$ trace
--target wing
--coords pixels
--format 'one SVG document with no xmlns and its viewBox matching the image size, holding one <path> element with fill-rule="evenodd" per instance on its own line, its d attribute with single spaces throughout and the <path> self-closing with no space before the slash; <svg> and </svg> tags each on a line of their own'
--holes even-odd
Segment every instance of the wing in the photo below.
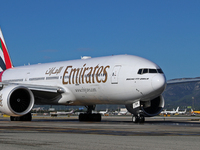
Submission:
<svg viewBox="0 0 200 150">
<path fill-rule="evenodd" d="M 1 82 L 0 85 L 1 89 L 2 89 L 7 86 L 12 85 L 17 85 L 25 87 L 32 91 L 33 94 L 35 99 L 35 104 L 58 104 L 58 102 L 61 98 L 62 97 L 62 93 L 65 93 L 66 92 L 62 87 L 54 86 L 35 85 L 29 84 L 12 83 L 9 83 Z"/>
</svg>

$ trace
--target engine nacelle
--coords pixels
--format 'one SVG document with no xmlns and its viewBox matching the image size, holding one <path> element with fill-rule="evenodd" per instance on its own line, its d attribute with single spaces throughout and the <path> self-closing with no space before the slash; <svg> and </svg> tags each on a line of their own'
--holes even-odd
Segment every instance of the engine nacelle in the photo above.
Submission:
<svg viewBox="0 0 200 150">
<path fill-rule="evenodd" d="M 4 88 L 0 91 L 0 111 L 8 115 L 13 116 L 22 116 L 30 112 L 34 104 L 34 97 L 32 91 L 27 88 L 23 86 L 17 85 L 10 85 Z"/>
<path fill-rule="evenodd" d="M 145 102 L 141 101 L 140 104 L 140 106 L 136 108 L 133 108 L 133 104 L 127 104 L 126 107 L 129 112 L 135 115 L 137 115 L 140 111 L 141 109 L 144 115 L 149 117 L 159 115 L 162 110 L 164 106 L 164 99 L 162 95 L 161 95 L 157 97 L 152 100 L 148 101 L 143 101 Z"/>
</svg>

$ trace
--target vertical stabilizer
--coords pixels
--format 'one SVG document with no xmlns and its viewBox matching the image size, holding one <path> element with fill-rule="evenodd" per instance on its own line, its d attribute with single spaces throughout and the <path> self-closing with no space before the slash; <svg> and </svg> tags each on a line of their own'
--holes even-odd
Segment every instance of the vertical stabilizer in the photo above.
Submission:
<svg viewBox="0 0 200 150">
<path fill-rule="evenodd" d="M 0 27 L 0 72 L 7 69 L 12 68 L 12 64 L 8 51 L 4 38 Z"/>
<path fill-rule="evenodd" d="M 179 107 L 177 107 L 176 112 L 180 111 L 179 110 Z"/>
</svg>

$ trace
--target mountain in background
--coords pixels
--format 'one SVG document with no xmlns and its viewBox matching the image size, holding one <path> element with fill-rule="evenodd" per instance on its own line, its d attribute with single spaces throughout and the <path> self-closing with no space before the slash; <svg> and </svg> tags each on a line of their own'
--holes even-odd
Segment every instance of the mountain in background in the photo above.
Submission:
<svg viewBox="0 0 200 150">
<path fill-rule="evenodd" d="M 190 106 L 195 110 L 200 110 L 200 82 L 192 82 L 188 83 L 183 83 L 167 85 L 166 89 L 165 90 L 162 94 L 165 100 L 165 107 L 166 109 L 170 109 L 175 108 L 179 106 L 182 109 L 184 109 Z M 190 79 L 200 79 L 198 78 L 180 78 L 182 79 L 177 79 L 169 80 L 174 82 L 178 81 L 182 81 Z"/>
</svg>

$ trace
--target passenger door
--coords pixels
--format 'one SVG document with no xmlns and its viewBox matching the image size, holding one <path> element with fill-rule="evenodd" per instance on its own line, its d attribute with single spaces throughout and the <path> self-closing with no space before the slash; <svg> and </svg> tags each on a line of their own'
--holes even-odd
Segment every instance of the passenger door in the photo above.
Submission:
<svg viewBox="0 0 200 150">
<path fill-rule="evenodd" d="M 119 72 L 121 68 L 121 65 L 116 65 L 113 69 L 112 73 L 111 84 L 118 84 L 118 80 Z"/>
</svg>

